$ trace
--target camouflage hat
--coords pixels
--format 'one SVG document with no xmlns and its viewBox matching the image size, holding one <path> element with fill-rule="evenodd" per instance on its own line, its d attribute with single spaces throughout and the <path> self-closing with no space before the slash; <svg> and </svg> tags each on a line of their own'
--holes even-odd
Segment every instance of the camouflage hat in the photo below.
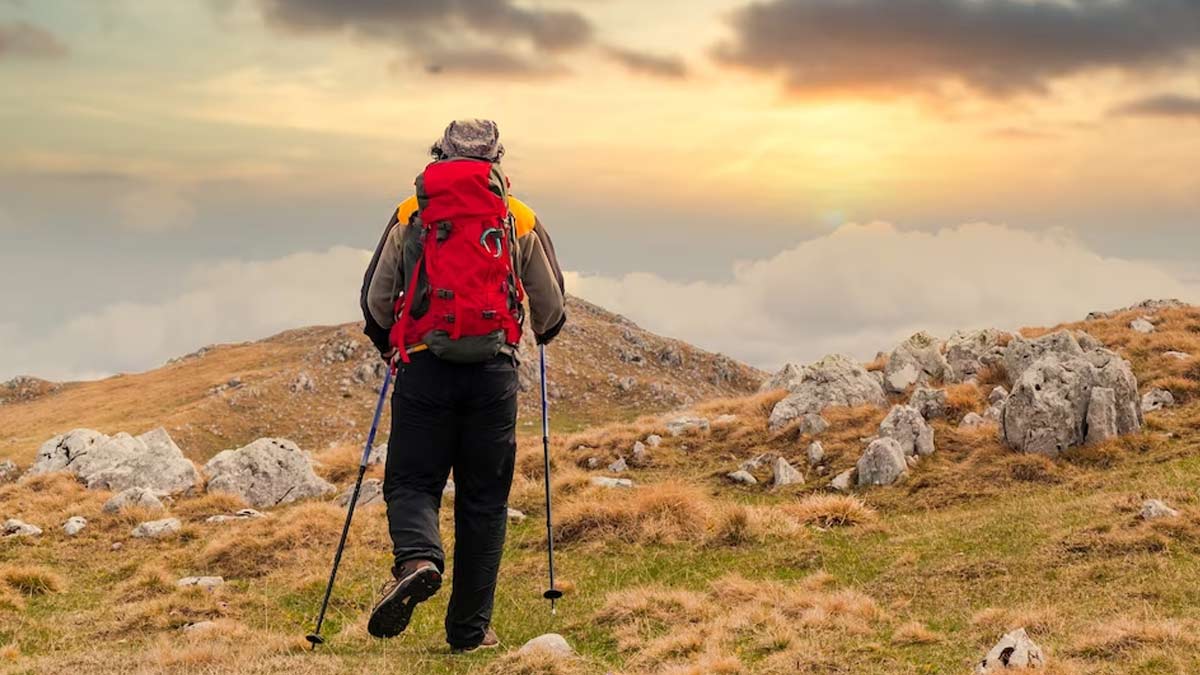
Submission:
<svg viewBox="0 0 1200 675">
<path fill-rule="evenodd" d="M 475 158 L 495 162 L 499 162 L 504 153 L 504 146 L 499 140 L 499 132 L 495 121 L 479 119 L 465 119 L 453 121 L 447 126 L 441 139 L 432 146 L 433 153 L 444 158 L 459 157 Z"/>
</svg>

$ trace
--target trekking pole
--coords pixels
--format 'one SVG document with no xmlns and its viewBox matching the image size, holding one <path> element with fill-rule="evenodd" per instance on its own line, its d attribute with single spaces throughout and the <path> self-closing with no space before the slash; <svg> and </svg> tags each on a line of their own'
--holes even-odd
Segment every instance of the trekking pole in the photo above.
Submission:
<svg viewBox="0 0 1200 675">
<path fill-rule="evenodd" d="M 361 458 L 354 489 L 347 507 L 347 513 L 340 539 L 335 555 L 331 571 L 314 632 L 306 636 L 314 651 L 318 644 L 326 642 L 320 634 L 345 545 L 365 473 L 386 398 L 394 372 L 389 366 L 381 388 L 373 420 Z"/>
<path fill-rule="evenodd" d="M 549 586 L 542 596 L 550 601 L 552 615 L 556 614 L 555 607 L 556 600 L 562 597 L 563 593 L 555 587 L 554 576 L 554 542 L 552 526 L 552 510 L 550 471 L 548 409 L 546 356 L 545 345 L 541 344 L 540 350 L 541 397 L 542 409 L 542 436 L 544 455 L 544 477 L 546 500 L 546 521 L 548 548 Z"/>
</svg>

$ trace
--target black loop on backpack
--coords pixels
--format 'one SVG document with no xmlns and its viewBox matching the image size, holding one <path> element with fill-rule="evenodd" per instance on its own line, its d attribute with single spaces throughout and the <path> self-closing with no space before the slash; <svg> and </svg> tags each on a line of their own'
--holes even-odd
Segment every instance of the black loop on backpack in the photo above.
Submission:
<svg viewBox="0 0 1200 675">
<path fill-rule="evenodd" d="M 495 310 L 482 310 L 482 318 L 489 320 L 495 319 L 497 314 Z"/>
<path fill-rule="evenodd" d="M 437 241 L 441 242 L 446 240 L 454 227 L 450 221 L 442 221 L 437 224 L 437 232 L 436 237 Z"/>
<path fill-rule="evenodd" d="M 437 289 L 436 294 L 439 299 L 449 300 L 454 298 L 454 291 L 447 289 Z"/>
<path fill-rule="evenodd" d="M 443 318 L 446 323 L 451 324 L 455 323 L 455 315 L 451 313 L 452 314 L 446 314 Z"/>
</svg>

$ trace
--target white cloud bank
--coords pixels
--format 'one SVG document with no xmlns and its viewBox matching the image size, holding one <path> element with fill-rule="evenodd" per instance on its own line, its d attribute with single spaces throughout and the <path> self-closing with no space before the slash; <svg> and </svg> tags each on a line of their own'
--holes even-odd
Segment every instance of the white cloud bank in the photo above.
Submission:
<svg viewBox="0 0 1200 675">
<path fill-rule="evenodd" d="M 1065 233 L 1036 233 L 988 224 L 965 225 L 929 233 L 903 231 L 889 224 L 845 225 L 829 234 L 800 244 L 769 259 L 736 264 L 731 281 L 683 283 L 644 272 L 617 278 L 568 274 L 569 291 L 629 317 L 652 331 L 679 338 L 769 368 L 787 360 L 811 360 L 833 351 L 866 358 L 920 329 L 945 337 L 954 329 L 992 326 L 1010 328 L 1074 320 L 1094 309 L 1110 309 L 1150 297 L 1200 298 L 1200 288 L 1151 263 L 1100 257 Z M 195 270 L 188 277 L 187 292 L 159 304 L 117 303 L 68 320 L 49 335 L 24 335 L 17 327 L 0 325 L 0 380 L 21 373 L 62 380 L 146 369 L 210 343 L 257 339 L 289 328 L 358 320 L 357 292 L 370 252 L 338 247 L 325 252 L 296 254 L 265 262 L 232 261 Z"/>
</svg>

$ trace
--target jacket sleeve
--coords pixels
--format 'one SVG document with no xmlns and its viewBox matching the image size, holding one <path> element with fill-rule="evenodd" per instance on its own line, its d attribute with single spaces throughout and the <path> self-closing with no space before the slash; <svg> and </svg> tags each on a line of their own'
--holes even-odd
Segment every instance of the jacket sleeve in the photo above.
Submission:
<svg viewBox="0 0 1200 675">
<path fill-rule="evenodd" d="M 398 229 L 398 213 L 394 212 L 380 239 L 370 263 L 365 273 L 360 294 L 360 305 L 364 319 L 364 332 L 381 354 L 386 354 L 391 348 L 389 341 L 389 331 L 393 322 L 392 311 L 395 299 L 394 290 L 399 287 L 400 263 L 399 257 L 400 251 L 393 243 L 393 235 Z"/>
<path fill-rule="evenodd" d="M 565 303 L 565 289 L 563 276 L 550 236 L 540 221 L 536 219 L 534 228 L 520 239 L 519 246 L 521 261 L 521 279 L 528 297 L 531 317 L 530 323 L 538 344 L 546 344 L 555 338 L 566 322 Z"/>
</svg>

